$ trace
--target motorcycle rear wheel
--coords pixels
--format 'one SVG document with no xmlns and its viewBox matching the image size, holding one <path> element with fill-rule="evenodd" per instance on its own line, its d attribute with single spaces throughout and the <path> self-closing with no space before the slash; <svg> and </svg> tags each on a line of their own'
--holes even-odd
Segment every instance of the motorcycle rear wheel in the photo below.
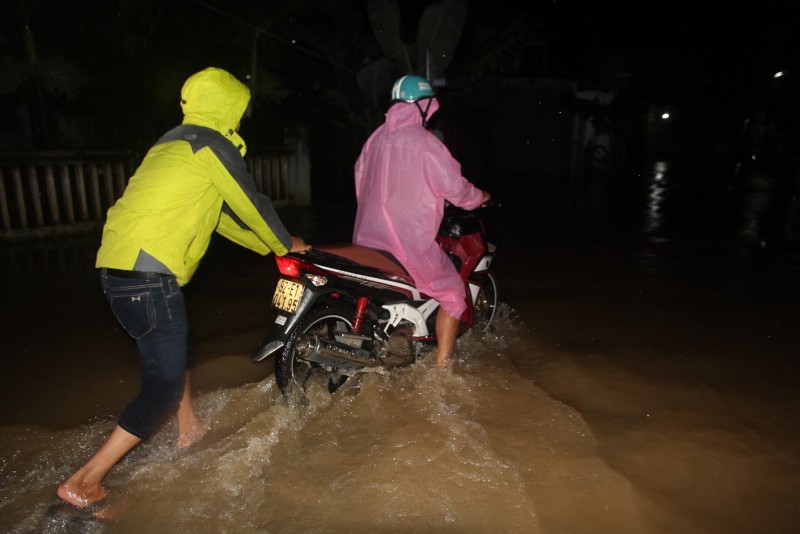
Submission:
<svg viewBox="0 0 800 534">
<path fill-rule="evenodd" d="M 324 339 L 335 340 L 335 333 L 348 333 L 352 331 L 352 319 L 354 315 L 354 307 L 343 303 L 335 306 L 321 306 L 314 308 L 300 321 L 290 334 L 287 342 L 283 350 L 275 360 L 275 375 L 280 390 L 286 400 L 291 404 L 298 403 L 303 404 L 307 402 L 305 391 L 309 381 L 316 376 L 327 380 L 331 391 L 342 384 L 347 377 L 334 376 L 315 363 L 298 360 L 295 345 L 299 334 L 312 333 Z"/>
<path fill-rule="evenodd" d="M 492 273 L 487 273 L 486 277 L 486 281 L 481 288 L 476 299 L 473 312 L 475 325 L 483 332 L 488 330 L 495 315 L 498 302 L 498 290 L 495 278 Z"/>
</svg>

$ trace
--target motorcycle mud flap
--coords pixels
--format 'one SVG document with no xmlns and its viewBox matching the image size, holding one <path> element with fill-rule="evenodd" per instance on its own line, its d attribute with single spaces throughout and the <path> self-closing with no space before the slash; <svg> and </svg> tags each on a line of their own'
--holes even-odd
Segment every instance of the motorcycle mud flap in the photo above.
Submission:
<svg viewBox="0 0 800 534">
<path fill-rule="evenodd" d="M 411 341 L 409 337 L 403 334 L 393 333 L 385 343 L 379 354 L 379 358 L 387 368 L 391 368 L 411 364 L 414 360 L 414 355 L 411 345 Z"/>
</svg>

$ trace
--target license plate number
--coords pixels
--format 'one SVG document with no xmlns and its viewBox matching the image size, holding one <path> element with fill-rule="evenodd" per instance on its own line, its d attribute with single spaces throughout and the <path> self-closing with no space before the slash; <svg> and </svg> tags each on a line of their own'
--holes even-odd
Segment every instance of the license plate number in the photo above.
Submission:
<svg viewBox="0 0 800 534">
<path fill-rule="evenodd" d="M 287 280 L 281 279 L 278 282 L 273 298 L 272 304 L 276 308 L 291 314 L 295 313 L 301 298 L 304 291 L 304 286 L 298 283 Z"/>
</svg>

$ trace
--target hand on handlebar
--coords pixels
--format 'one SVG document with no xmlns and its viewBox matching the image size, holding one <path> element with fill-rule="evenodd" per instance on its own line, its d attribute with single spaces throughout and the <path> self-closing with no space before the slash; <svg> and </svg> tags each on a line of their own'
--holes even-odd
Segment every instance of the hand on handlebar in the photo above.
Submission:
<svg viewBox="0 0 800 534">
<path fill-rule="evenodd" d="M 311 249 L 311 245 L 305 243 L 303 239 L 299 237 L 292 236 L 292 245 L 289 252 L 303 252 L 307 251 Z"/>
</svg>

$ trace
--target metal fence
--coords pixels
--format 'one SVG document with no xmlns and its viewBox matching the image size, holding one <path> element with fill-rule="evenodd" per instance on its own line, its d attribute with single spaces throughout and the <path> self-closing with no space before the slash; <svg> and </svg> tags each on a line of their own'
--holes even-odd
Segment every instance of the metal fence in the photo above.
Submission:
<svg viewBox="0 0 800 534">
<path fill-rule="evenodd" d="M 140 158 L 128 151 L 41 151 L 24 153 L 0 153 L 0 240 L 10 241 L 88 232 L 101 227 L 107 211 L 122 194 Z M 288 149 L 276 149 L 265 153 L 249 155 L 246 160 L 258 190 L 268 195 L 278 205 L 287 202 L 289 190 L 288 179 L 292 151 Z"/>
</svg>

